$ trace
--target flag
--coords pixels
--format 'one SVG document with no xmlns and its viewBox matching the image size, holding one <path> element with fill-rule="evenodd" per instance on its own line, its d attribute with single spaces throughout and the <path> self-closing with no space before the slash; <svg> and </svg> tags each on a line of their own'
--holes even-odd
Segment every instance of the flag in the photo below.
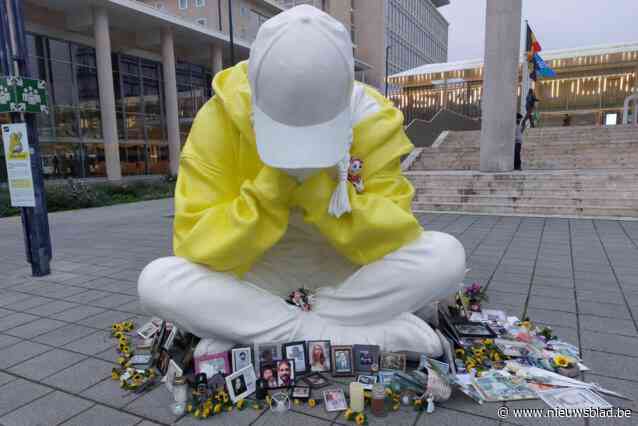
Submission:
<svg viewBox="0 0 638 426">
<path fill-rule="evenodd" d="M 543 77 L 556 77 L 555 71 L 545 63 L 543 59 L 536 52 L 533 57 L 535 71 Z"/>
<path fill-rule="evenodd" d="M 527 24 L 527 29 L 526 50 L 528 53 L 528 61 L 532 60 L 534 54 L 542 51 L 542 48 L 540 44 L 537 40 L 529 24 Z"/>
</svg>

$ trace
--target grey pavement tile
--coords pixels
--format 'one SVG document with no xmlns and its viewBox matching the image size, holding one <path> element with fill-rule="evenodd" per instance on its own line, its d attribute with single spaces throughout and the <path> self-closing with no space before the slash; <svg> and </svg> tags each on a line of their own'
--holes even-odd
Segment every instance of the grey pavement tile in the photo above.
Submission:
<svg viewBox="0 0 638 426">
<path fill-rule="evenodd" d="M 0 372 L 0 387 L 14 380 L 16 380 L 16 377 L 2 372 Z M 1 393 L 1 389 L 0 391 Z"/>
<path fill-rule="evenodd" d="M 323 404 L 323 403 L 314 408 L 310 408 L 307 404 L 302 404 L 293 407 L 293 410 L 299 413 L 321 418 L 327 420 L 334 420 L 337 415 L 335 412 L 327 412 Z M 331 385 L 321 389 L 316 389 L 311 391 L 311 396 L 315 399 L 323 402 L 323 391 L 334 389 L 342 389 L 347 394 L 347 385 L 335 381 Z"/>
<path fill-rule="evenodd" d="M 4 331 L 21 325 L 39 319 L 39 317 L 33 315 L 22 313 L 15 313 L 5 317 L 0 318 L 0 331 Z"/>
<path fill-rule="evenodd" d="M 413 426 L 420 414 L 411 406 L 400 406 L 399 411 L 389 411 L 391 406 L 388 400 L 386 404 L 389 413 L 384 417 L 376 417 L 372 415 L 370 407 L 366 405 L 365 412 L 368 422 L 367 424 L 371 426 L 380 426 L 390 424 L 398 426 Z M 344 425 L 351 425 L 354 423 L 346 420 L 343 413 L 340 413 L 334 422 Z"/>
<path fill-rule="evenodd" d="M 117 308 L 118 309 L 122 311 L 128 312 L 139 315 L 143 315 L 145 314 L 139 302 L 139 300 L 135 300 L 135 301 L 122 305 Z"/>
<path fill-rule="evenodd" d="M 119 322 L 127 320 L 135 315 L 123 312 L 108 310 L 106 311 L 84 319 L 81 321 L 83 325 L 90 327 L 98 328 L 103 329 L 110 329 L 114 322 Z"/>
<path fill-rule="evenodd" d="M 589 419 L 589 425 L 594 426 L 635 426 L 636 423 L 635 414 L 634 412 L 632 417 L 623 417 L 621 418 L 617 417 L 595 418 Z"/>
<path fill-rule="evenodd" d="M 78 306 L 64 311 L 49 315 L 51 317 L 58 320 L 72 322 L 76 322 L 83 323 L 80 321 L 88 317 L 93 316 L 106 311 L 104 308 L 100 308 L 91 306 L 78 305 Z"/>
<path fill-rule="evenodd" d="M 133 296 L 117 294 L 112 294 L 100 299 L 94 300 L 90 302 L 91 305 L 106 308 L 117 309 L 121 306 L 137 300 L 137 298 Z"/>
<path fill-rule="evenodd" d="M 0 368 L 7 368 L 24 361 L 30 358 L 48 351 L 52 348 L 38 343 L 26 341 L 22 341 L 20 342 L 0 350 Z"/>
<path fill-rule="evenodd" d="M 110 377 L 111 371 L 114 365 L 110 363 L 92 358 L 88 358 L 49 377 L 43 380 L 44 383 L 49 384 L 74 393 L 78 393 L 101 381 L 107 377 Z"/>
<path fill-rule="evenodd" d="M 638 337 L 638 333 L 632 320 L 627 320 L 611 318 L 606 318 L 588 315 L 580 315 L 579 318 L 582 330 L 596 331 L 600 332 Z"/>
<path fill-rule="evenodd" d="M 533 295 L 530 298 L 528 305 L 531 307 L 540 308 L 548 310 L 552 310 L 575 313 L 576 309 L 575 302 L 573 296 L 570 298 L 561 298 L 545 296 Z"/>
<path fill-rule="evenodd" d="M 55 425 L 85 410 L 90 407 L 92 403 L 82 399 L 61 392 L 57 391 L 38 399 L 27 405 L 0 418 L 0 423 L 6 426 L 41 426 L 44 420 L 46 424 Z"/>
<path fill-rule="evenodd" d="M 550 325 L 549 326 L 552 330 L 554 334 L 562 340 L 572 344 L 578 346 L 579 342 L 578 333 L 578 329 L 574 327 L 577 325 L 575 323 L 573 327 L 566 327 Z M 547 325 L 542 322 L 542 317 L 537 321 L 535 321 L 536 324 L 541 325 Z"/>
<path fill-rule="evenodd" d="M 64 324 L 53 331 L 38 336 L 33 339 L 38 342 L 54 346 L 62 346 L 88 335 L 96 331 L 92 328 L 91 328 L 73 324 L 61 323 Z"/>
<path fill-rule="evenodd" d="M 26 310 L 27 312 L 38 315 L 43 316 L 50 316 L 59 312 L 61 312 L 74 307 L 78 307 L 78 304 L 59 300 L 49 303 L 30 309 Z"/>
<path fill-rule="evenodd" d="M 45 304 L 48 302 L 53 302 L 54 299 L 36 296 L 32 296 L 30 297 L 11 304 L 10 308 L 16 311 L 24 311 L 37 306 Z"/>
<path fill-rule="evenodd" d="M 143 394 L 138 394 L 121 388 L 118 382 L 108 378 L 81 392 L 81 396 L 85 397 L 98 402 L 115 407 L 120 408 L 125 406 L 141 396 Z"/>
<path fill-rule="evenodd" d="M 15 365 L 8 371 L 27 378 L 38 381 L 59 371 L 75 364 L 86 358 L 85 356 L 71 352 L 58 349 L 53 350 Z"/>
<path fill-rule="evenodd" d="M 574 299 L 574 289 L 565 287 L 557 287 L 543 286 L 535 284 L 532 287 L 531 295 L 535 296 L 550 297 L 560 299 Z"/>
<path fill-rule="evenodd" d="M 110 347 L 105 350 L 104 350 L 93 355 L 95 357 L 104 360 L 108 362 L 115 363 L 117 359 L 120 355 L 116 350 L 114 345 L 111 345 Z"/>
<path fill-rule="evenodd" d="M 0 388 L 0 416 L 5 414 L 44 395 L 53 391 L 53 389 L 21 379 L 17 379 Z M 0 424 L 4 425 L 0 417 Z"/>
<path fill-rule="evenodd" d="M 33 338 L 49 331 L 65 325 L 65 323 L 47 318 L 39 319 L 20 326 L 14 327 L 4 331 L 8 334 L 27 339 Z"/>
<path fill-rule="evenodd" d="M 14 336 L 10 336 L 5 334 L 0 333 L 0 349 L 1 349 L 14 344 L 20 341 L 21 341 L 21 339 Z"/>
<path fill-rule="evenodd" d="M 575 327 L 577 323 L 576 314 L 562 311 L 550 310 L 533 307 L 529 307 L 528 312 L 529 317 L 537 321 L 542 318 L 543 323 L 552 326 L 560 326 Z"/>
<path fill-rule="evenodd" d="M 622 379 L 632 379 L 638 377 L 638 358 L 588 350 L 583 350 L 582 356 L 584 364 L 590 368 L 594 372 L 598 375 Z"/>
<path fill-rule="evenodd" d="M 103 331 L 95 331 L 95 332 L 65 345 L 64 348 L 89 355 L 94 355 L 116 346 L 115 341 L 111 336 L 109 332 Z"/>
<path fill-rule="evenodd" d="M 445 426 L 458 426 L 465 425 L 488 426 L 493 426 L 499 424 L 498 420 L 481 417 L 474 415 L 461 413 L 448 409 L 437 407 L 433 413 L 429 414 L 425 413 L 421 415 L 415 425 L 416 426 L 426 426 L 430 425 Z"/>
<path fill-rule="evenodd" d="M 630 399 L 629 400 L 604 394 L 600 394 L 606 400 L 615 407 L 620 407 L 632 409 L 633 411 L 638 412 L 638 382 L 636 381 L 624 380 L 597 375 L 596 372 L 585 372 L 585 380 L 589 382 L 596 383 L 607 389 L 618 393 Z"/>
<path fill-rule="evenodd" d="M 82 292 L 69 297 L 65 298 L 66 301 L 80 303 L 87 303 L 107 296 L 111 293 L 95 290 L 86 290 Z"/>
<path fill-rule="evenodd" d="M 574 425 L 585 426 L 585 420 L 582 418 L 568 418 L 546 417 L 541 418 L 535 417 L 516 417 L 513 412 L 514 409 L 545 409 L 549 407 L 541 400 L 537 399 L 538 400 L 515 401 L 507 402 L 506 405 L 510 411 L 509 415 L 504 420 L 511 423 L 523 425 Z"/>
<path fill-rule="evenodd" d="M 9 307 L 15 303 L 31 298 L 32 296 L 21 292 L 7 291 L 0 291 L 0 306 L 4 306 Z"/>
<path fill-rule="evenodd" d="M 498 419 L 498 414 L 497 409 L 505 404 L 501 403 L 492 403 L 480 405 L 459 391 L 454 391 L 450 400 L 437 404 L 437 412 L 439 407 L 446 408 L 452 410 L 480 416 Z"/>
<path fill-rule="evenodd" d="M 581 332 L 581 341 L 583 349 L 589 349 L 623 355 L 638 357 L 638 337 L 628 337 L 619 335 L 586 331 Z"/>
<path fill-rule="evenodd" d="M 632 319 L 626 305 L 596 302 L 580 301 L 578 305 L 580 314 L 585 314 L 597 316 L 621 319 Z"/>
<path fill-rule="evenodd" d="M 14 313 L 14 311 L 2 308 L 0 308 L 0 318 L 5 317 Z"/>
<path fill-rule="evenodd" d="M 257 419 L 264 411 L 263 409 L 259 410 L 255 410 L 249 407 L 241 411 L 235 410 L 229 413 L 225 412 L 220 415 L 214 416 L 205 420 L 205 425 L 218 426 L 226 426 L 249 425 Z M 201 420 L 196 419 L 191 416 L 185 416 L 174 424 L 177 426 L 196 426 L 201 423 Z M 326 421 L 325 425 L 329 425 L 331 423 Z"/>
<path fill-rule="evenodd" d="M 625 303 L 622 295 L 618 289 L 614 290 L 610 289 L 605 291 L 599 290 L 587 290 L 577 289 L 577 297 L 579 301 L 600 302 L 604 303 L 621 304 Z"/>
<path fill-rule="evenodd" d="M 290 412 L 279 414 L 267 411 L 252 424 L 255 426 L 292 426 L 296 425 L 315 426 L 324 426 L 331 425 L 329 421 L 293 412 Z"/>
<path fill-rule="evenodd" d="M 164 386 L 160 386 L 143 395 L 126 406 L 126 410 L 133 413 L 149 419 L 165 423 L 172 423 L 177 420 L 178 416 L 175 416 L 170 410 L 169 405 L 174 402 L 173 396 Z"/>
<path fill-rule="evenodd" d="M 133 426 L 140 422 L 141 418 L 100 405 L 95 405 L 89 409 L 61 424 L 61 426 Z"/>
</svg>

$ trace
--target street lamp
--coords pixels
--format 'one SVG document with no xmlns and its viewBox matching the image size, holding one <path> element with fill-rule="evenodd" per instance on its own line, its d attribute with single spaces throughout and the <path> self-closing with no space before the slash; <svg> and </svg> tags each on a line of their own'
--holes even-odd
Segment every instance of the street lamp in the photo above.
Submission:
<svg viewBox="0 0 638 426">
<path fill-rule="evenodd" d="M 234 48 L 235 50 L 234 42 L 233 25 L 232 2 L 232 0 L 228 0 L 229 27 L 230 45 L 230 56 L 231 66 L 235 66 L 235 53 Z"/>
<path fill-rule="evenodd" d="M 389 52 L 391 47 L 392 46 L 388 45 L 385 50 L 386 50 L 385 59 L 385 97 L 389 96 L 388 95 L 388 78 L 389 58 Z"/>
</svg>

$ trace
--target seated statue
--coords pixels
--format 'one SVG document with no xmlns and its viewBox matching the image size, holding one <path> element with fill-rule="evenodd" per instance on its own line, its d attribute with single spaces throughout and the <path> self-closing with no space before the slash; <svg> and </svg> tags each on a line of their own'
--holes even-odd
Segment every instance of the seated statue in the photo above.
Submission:
<svg viewBox="0 0 638 426">
<path fill-rule="evenodd" d="M 388 351 L 403 350 L 439 356 L 443 348 L 434 330 L 414 313 L 456 292 L 465 275 L 465 251 L 458 239 L 440 232 L 424 231 L 410 209 L 415 189 L 401 173 L 400 159 L 414 149 L 403 130 L 403 114 L 373 88 L 354 81 L 354 58 L 349 32 L 335 19 L 313 7 L 303 5 L 288 10 L 266 21 L 260 28 L 248 60 L 216 74 L 213 83 L 215 96 L 199 110 L 182 153 L 175 197 L 174 256 L 155 260 L 142 271 L 138 285 L 141 304 L 147 313 L 161 317 L 202 338 L 202 343 L 222 351 L 238 343 L 286 342 L 304 340 L 331 340 L 333 344 L 375 344 Z M 311 293 L 307 310 L 286 302 L 285 297 L 300 287 Z"/>
</svg>

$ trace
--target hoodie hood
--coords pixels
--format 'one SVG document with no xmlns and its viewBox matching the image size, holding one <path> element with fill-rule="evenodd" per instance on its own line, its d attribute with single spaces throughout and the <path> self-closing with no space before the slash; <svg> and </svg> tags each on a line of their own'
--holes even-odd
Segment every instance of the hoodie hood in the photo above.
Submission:
<svg viewBox="0 0 638 426">
<path fill-rule="evenodd" d="M 224 109 L 243 137 L 254 143 L 255 141 L 255 135 L 251 119 L 252 111 L 251 94 L 251 90 L 248 78 L 248 61 L 242 61 L 234 66 L 221 71 L 215 75 L 212 85 L 214 93 L 222 102 Z"/>
</svg>

